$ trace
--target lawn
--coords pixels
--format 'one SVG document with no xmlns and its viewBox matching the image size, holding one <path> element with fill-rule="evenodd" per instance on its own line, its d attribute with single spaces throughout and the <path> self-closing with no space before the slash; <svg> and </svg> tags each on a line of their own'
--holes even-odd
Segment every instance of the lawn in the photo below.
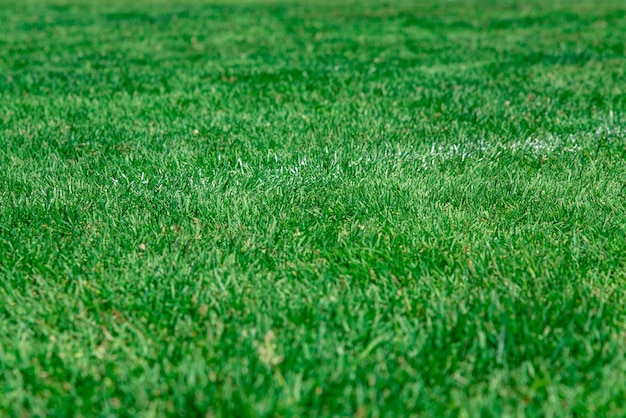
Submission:
<svg viewBox="0 0 626 418">
<path fill-rule="evenodd" d="M 155 0 L 0 0 L 0 416 L 43 416 L 259 416 L 625 416 L 626 410 L 626 3 L 620 0 L 539 1 Z"/>
</svg>

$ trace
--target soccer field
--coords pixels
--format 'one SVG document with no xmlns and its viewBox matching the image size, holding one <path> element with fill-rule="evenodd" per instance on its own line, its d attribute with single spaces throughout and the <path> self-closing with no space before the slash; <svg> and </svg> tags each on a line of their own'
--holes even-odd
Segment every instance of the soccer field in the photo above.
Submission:
<svg viewBox="0 0 626 418">
<path fill-rule="evenodd" d="M 626 2 L 619 0 L 540 1 L 156 0 L 0 0 L 0 416 L 242 417 L 537 416 L 626 416 Z"/>
</svg>

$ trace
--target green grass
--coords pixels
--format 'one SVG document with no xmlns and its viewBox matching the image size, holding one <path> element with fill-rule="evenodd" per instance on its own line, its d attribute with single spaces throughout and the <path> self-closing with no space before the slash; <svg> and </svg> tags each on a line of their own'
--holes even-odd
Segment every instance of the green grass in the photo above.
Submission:
<svg viewBox="0 0 626 418">
<path fill-rule="evenodd" d="M 622 1 L 278 1 L 175 1 L 0 0 L 0 416 L 409 416 L 624 416 L 626 395 L 626 4 Z"/>
</svg>

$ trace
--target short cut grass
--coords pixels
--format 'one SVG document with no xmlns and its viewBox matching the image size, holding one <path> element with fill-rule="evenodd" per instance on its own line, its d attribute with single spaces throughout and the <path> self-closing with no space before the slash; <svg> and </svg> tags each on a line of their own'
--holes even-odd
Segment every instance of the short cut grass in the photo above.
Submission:
<svg viewBox="0 0 626 418">
<path fill-rule="evenodd" d="M 626 115 L 626 7 L 623 1 L 304 1 L 175 1 L 0 0 L 0 414 L 8 416 L 437 416 L 626 416 Z"/>
</svg>

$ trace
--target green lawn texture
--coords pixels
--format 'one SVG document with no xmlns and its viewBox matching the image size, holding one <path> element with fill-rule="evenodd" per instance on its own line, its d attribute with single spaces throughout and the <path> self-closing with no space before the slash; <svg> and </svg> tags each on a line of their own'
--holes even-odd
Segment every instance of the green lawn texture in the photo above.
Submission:
<svg viewBox="0 0 626 418">
<path fill-rule="evenodd" d="M 626 416 L 626 3 L 622 1 L 324 1 L 172 1 L 0 0 L 0 416 L 43 416 L 283 416 Z"/>
</svg>

